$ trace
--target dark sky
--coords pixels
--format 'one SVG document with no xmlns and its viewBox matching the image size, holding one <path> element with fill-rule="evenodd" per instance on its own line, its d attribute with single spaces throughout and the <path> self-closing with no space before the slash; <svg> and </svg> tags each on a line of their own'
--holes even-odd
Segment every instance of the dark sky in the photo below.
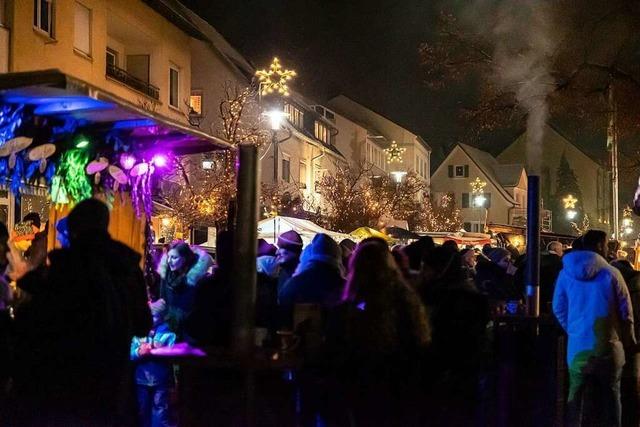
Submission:
<svg viewBox="0 0 640 427">
<path fill-rule="evenodd" d="M 303 0 L 295 1 L 267 0 L 254 1 L 210 0 L 186 0 L 182 2 L 208 21 L 233 45 L 259 68 L 269 65 L 272 56 L 278 56 L 286 67 L 295 69 L 299 76 L 292 85 L 301 93 L 321 102 L 341 92 L 422 136 L 434 148 L 434 154 L 438 157 L 439 146 L 454 144 L 463 127 L 457 118 L 458 100 L 466 95 L 458 90 L 447 90 L 446 94 L 432 93 L 423 86 L 417 48 L 421 43 L 431 37 L 438 11 L 436 2 L 421 0 L 386 1 L 374 0 Z"/>
</svg>

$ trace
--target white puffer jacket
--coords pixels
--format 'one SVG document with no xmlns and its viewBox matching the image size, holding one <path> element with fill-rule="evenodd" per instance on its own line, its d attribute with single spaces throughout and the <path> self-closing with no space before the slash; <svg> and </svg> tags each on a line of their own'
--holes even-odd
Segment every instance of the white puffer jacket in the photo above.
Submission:
<svg viewBox="0 0 640 427">
<path fill-rule="evenodd" d="M 556 282 L 553 303 L 553 312 L 568 335 L 567 363 L 570 369 L 582 369 L 590 357 L 611 357 L 621 367 L 624 363 L 624 352 L 623 345 L 635 345 L 633 329 L 633 314 L 629 292 L 622 276 L 617 269 L 609 265 L 603 257 L 591 251 L 573 251 L 563 257 L 563 268 Z"/>
</svg>

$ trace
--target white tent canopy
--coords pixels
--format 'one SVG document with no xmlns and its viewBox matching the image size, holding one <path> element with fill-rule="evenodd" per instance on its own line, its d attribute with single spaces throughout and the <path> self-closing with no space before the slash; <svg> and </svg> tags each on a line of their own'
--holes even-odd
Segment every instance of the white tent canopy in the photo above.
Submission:
<svg viewBox="0 0 640 427">
<path fill-rule="evenodd" d="M 319 233 L 323 233 L 328 235 L 334 239 L 337 243 L 346 238 L 351 238 L 346 234 L 340 233 L 327 230 L 312 222 L 307 220 L 282 216 L 275 217 L 262 220 L 258 222 L 258 238 L 264 238 L 268 243 L 276 244 L 278 236 L 286 231 L 293 230 L 297 232 L 301 235 L 303 242 L 305 246 L 310 243 L 314 236 Z"/>
</svg>

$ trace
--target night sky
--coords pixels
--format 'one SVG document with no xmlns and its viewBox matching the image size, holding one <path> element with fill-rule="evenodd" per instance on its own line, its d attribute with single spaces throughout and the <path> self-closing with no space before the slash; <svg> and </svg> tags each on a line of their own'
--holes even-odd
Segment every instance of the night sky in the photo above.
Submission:
<svg viewBox="0 0 640 427">
<path fill-rule="evenodd" d="M 435 160 L 442 155 L 442 147 L 449 147 L 457 141 L 464 127 L 457 117 L 459 102 L 465 98 L 467 92 L 447 89 L 445 93 L 433 93 L 423 86 L 418 54 L 419 44 L 431 37 L 439 10 L 434 2 L 419 0 L 389 1 L 353 0 L 349 1 L 319 0 L 279 1 L 183 0 L 185 4 L 209 22 L 235 47 L 259 68 L 267 66 L 273 56 L 278 56 L 286 67 L 296 69 L 298 76 L 292 85 L 304 95 L 322 102 L 341 92 L 420 135 L 433 147 Z"/>
<path fill-rule="evenodd" d="M 451 86 L 441 91 L 432 91 L 424 85 L 419 62 L 418 49 L 421 43 L 433 39 L 438 15 L 442 5 L 461 4 L 455 1 L 403 0 L 302 0 L 294 1 L 272 0 L 182 0 L 184 4 L 209 22 L 238 50 L 258 68 L 267 67 L 273 56 L 278 56 L 286 67 L 297 70 L 298 76 L 291 85 L 304 95 L 321 103 L 342 93 L 422 136 L 433 147 L 432 172 L 456 142 L 461 141 L 470 127 L 458 116 L 462 105 L 474 103 L 475 91 L 473 82 L 462 86 Z M 484 140 L 475 140 L 472 144 L 496 155 L 524 129 L 520 126 L 486 135 Z M 603 155 L 604 135 L 572 135 L 559 121 L 554 121 L 555 125 L 594 157 Z"/>
</svg>

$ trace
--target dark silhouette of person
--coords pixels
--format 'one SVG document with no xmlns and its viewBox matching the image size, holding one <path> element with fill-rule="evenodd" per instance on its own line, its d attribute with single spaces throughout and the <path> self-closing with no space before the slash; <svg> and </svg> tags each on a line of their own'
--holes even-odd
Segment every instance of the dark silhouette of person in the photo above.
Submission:
<svg viewBox="0 0 640 427">
<path fill-rule="evenodd" d="M 50 266 L 37 266 L 17 281 L 18 287 L 29 294 L 30 300 L 19 307 L 15 314 L 16 350 L 14 381 L 17 400 L 26 411 L 16 417 L 29 425 L 112 425 L 125 422 L 116 415 L 123 413 L 123 399 L 133 397 L 126 394 L 129 375 L 129 353 L 132 337 L 147 335 L 152 325 L 139 254 L 125 245 L 112 239 L 108 233 L 109 213 L 107 206 L 99 200 L 87 199 L 77 204 L 68 217 L 70 247 L 54 250 L 49 253 Z"/>
</svg>

